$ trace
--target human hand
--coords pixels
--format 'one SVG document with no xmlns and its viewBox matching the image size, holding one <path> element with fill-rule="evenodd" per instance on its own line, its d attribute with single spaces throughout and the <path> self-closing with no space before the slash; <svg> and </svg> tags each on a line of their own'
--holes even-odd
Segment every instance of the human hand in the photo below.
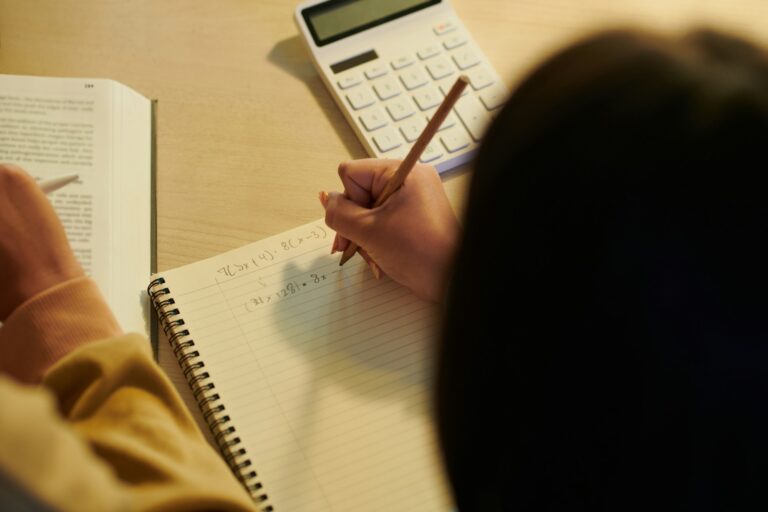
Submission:
<svg viewBox="0 0 768 512">
<path fill-rule="evenodd" d="M 325 219 L 328 226 L 338 232 L 333 251 L 343 251 L 351 240 L 361 247 L 362 255 L 396 281 L 412 290 L 418 297 L 435 302 L 440 299 L 459 236 L 459 224 L 446 195 L 440 177 L 433 166 L 416 164 L 400 189 L 378 208 L 369 209 L 398 167 L 400 160 L 363 159 L 342 163 L 339 167 L 339 175 L 344 186 L 344 194 L 333 192 L 320 196 L 326 213 Z"/>
<path fill-rule="evenodd" d="M 19 167 L 0 163 L 0 281 L 3 285 L 0 291 L 0 321 L 4 321 L 21 304 L 38 293 L 67 280 L 84 275 L 83 271 L 70 248 L 63 228 L 52 206 L 35 181 Z"/>
</svg>

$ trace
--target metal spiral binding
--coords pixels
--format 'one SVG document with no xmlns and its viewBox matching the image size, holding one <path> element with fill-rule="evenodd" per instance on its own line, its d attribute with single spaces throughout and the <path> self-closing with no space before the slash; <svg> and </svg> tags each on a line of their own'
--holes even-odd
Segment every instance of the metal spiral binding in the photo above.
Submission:
<svg viewBox="0 0 768 512">
<path fill-rule="evenodd" d="M 171 292 L 165 285 L 165 279 L 161 277 L 150 282 L 147 290 L 157 314 L 159 322 L 168 338 L 175 357 L 178 361 L 195 399 L 202 412 L 203 416 L 215 439 L 224 458 L 234 473 L 249 493 L 254 502 L 258 504 L 263 512 L 273 512 L 274 508 L 267 503 L 268 497 L 263 491 L 261 483 L 257 481 L 257 474 L 252 468 L 252 463 L 238 436 L 229 416 L 225 414 L 225 407 L 222 403 L 208 372 L 203 370 L 205 363 L 199 359 L 200 355 L 195 348 L 195 342 L 191 339 L 189 330 L 184 327 L 185 323 L 178 308 L 175 307 L 175 300 L 170 296 Z"/>
</svg>

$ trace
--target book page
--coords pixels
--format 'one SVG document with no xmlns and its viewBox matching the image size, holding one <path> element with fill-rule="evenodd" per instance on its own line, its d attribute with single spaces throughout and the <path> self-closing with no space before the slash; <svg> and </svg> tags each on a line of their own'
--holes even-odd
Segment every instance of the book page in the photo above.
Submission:
<svg viewBox="0 0 768 512">
<path fill-rule="evenodd" d="M 239 436 L 267 497 L 274 510 L 307 511 L 399 510 L 446 511 L 453 510 L 442 471 L 431 412 L 436 309 L 389 279 L 375 280 L 364 261 L 357 256 L 341 268 L 338 255 L 329 254 L 334 234 L 321 220 L 227 253 L 161 274 L 199 355 L 221 401 Z"/>
<path fill-rule="evenodd" d="M 146 333 L 146 301 L 141 292 L 150 268 L 150 190 L 151 113 L 149 101 L 137 102 L 134 93 L 126 98 L 121 85 L 107 80 L 0 75 L 0 162 L 18 164 L 38 180 L 69 174 L 78 174 L 80 179 L 48 195 L 66 231 L 71 247 L 87 274 L 95 279 L 125 330 Z M 130 204 L 135 216 L 130 224 L 122 213 L 124 202 Z M 134 282 L 128 290 L 124 284 L 125 276 L 131 276 Z M 123 116 L 123 102 L 131 101 L 127 116 Z M 134 231 L 126 233 L 122 225 L 134 226 Z M 145 257 L 136 252 L 137 247 L 148 252 Z M 130 192 L 142 186 L 141 196 Z M 142 265 L 143 273 L 137 273 L 134 265 Z M 143 134 L 147 140 L 138 140 L 136 133 Z M 139 185 L 126 186 L 131 181 Z"/>
<path fill-rule="evenodd" d="M 150 334 L 149 315 L 150 302 L 146 293 L 147 278 L 154 271 L 153 196 L 154 180 L 153 163 L 152 102 L 129 88 L 116 82 L 112 82 L 114 91 L 112 98 L 113 106 L 113 124 L 112 166 L 110 191 L 111 221 L 110 229 L 111 249 L 110 255 L 112 272 L 110 278 L 112 291 L 109 300 L 118 317 L 124 330 Z"/>
</svg>

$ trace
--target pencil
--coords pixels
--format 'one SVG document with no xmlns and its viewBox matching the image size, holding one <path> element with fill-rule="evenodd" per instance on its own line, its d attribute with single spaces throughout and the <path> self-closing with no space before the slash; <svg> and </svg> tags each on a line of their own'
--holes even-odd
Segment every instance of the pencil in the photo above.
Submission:
<svg viewBox="0 0 768 512">
<path fill-rule="evenodd" d="M 45 180 L 41 180 L 38 184 L 39 186 L 45 194 L 49 194 L 78 179 L 80 177 L 76 174 L 71 174 Z"/>
<path fill-rule="evenodd" d="M 465 75 L 460 75 L 456 81 L 408 153 L 373 204 L 373 208 L 381 206 L 402 184 L 444 121 L 461 95 L 469 80 Z M 341 257 L 339 265 L 343 265 L 357 252 L 358 246 L 351 240 Z"/>
</svg>

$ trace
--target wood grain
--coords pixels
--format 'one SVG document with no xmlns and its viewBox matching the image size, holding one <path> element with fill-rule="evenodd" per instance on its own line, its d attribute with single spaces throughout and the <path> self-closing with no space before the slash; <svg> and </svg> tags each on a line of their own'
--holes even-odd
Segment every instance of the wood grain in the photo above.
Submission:
<svg viewBox="0 0 768 512">
<path fill-rule="evenodd" d="M 366 155 L 314 70 L 292 19 L 297 0 L 66 0 L 0 0 L 0 69 L 1 73 L 110 78 L 117 80 L 158 101 L 158 269 L 162 270 L 191 262 L 288 229 L 322 216 L 317 191 L 341 189 L 336 170 L 341 161 Z M 569 41 L 599 27 L 631 25 L 666 31 L 707 24 L 744 34 L 768 44 L 768 1 L 759 0 L 453 0 L 453 6 L 500 74 L 512 85 L 539 60 Z M 460 211 L 469 169 L 463 168 L 445 177 L 447 191 Z"/>
</svg>

